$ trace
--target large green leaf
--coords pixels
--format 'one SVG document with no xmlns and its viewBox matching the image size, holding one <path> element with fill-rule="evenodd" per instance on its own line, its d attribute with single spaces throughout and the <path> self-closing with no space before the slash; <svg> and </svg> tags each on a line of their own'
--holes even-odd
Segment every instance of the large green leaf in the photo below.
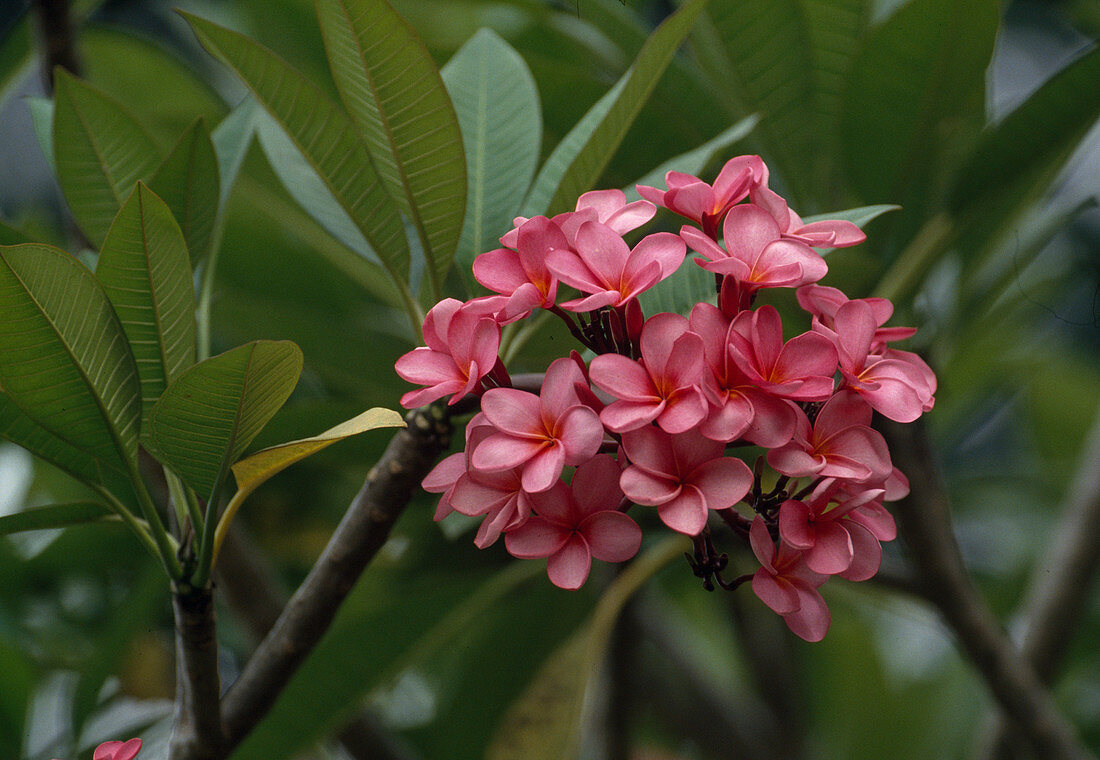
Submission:
<svg viewBox="0 0 1100 760">
<path fill-rule="evenodd" d="M 632 65 L 611 90 L 594 105 L 554 150 L 544 164 L 524 205 L 524 215 L 553 214 L 572 209 L 578 196 L 591 189 L 605 168 L 675 53 L 709 0 L 690 0 L 657 28 L 643 46 Z"/>
<path fill-rule="evenodd" d="M 218 163 L 214 147 L 204 121 L 200 118 L 194 122 L 181 137 L 149 182 L 149 188 L 165 202 L 182 231 L 192 266 L 208 253 L 218 208 L 220 193 Z"/>
<path fill-rule="evenodd" d="M 0 248 L 0 331 L 0 384 L 13 401 L 38 423 L 67 442 L 127 472 L 135 460 L 141 412 L 140 387 L 136 365 L 122 327 L 103 290 L 90 271 L 65 252 L 49 246 L 30 244 Z"/>
<path fill-rule="evenodd" d="M 182 373 L 165 391 L 154 407 L 149 419 L 150 432 L 159 457 L 200 494 L 210 494 L 220 474 L 224 475 L 294 390 L 302 367 L 302 353 L 296 345 L 288 341 L 255 341 L 200 362 Z"/>
<path fill-rule="evenodd" d="M 956 214 L 965 216 L 968 232 L 973 228 L 988 237 L 1029 203 L 1041 196 L 1100 115 L 1100 49 L 1094 49 L 1065 67 L 998 124 L 983 134 L 975 150 L 959 169 L 949 196 L 949 203 Z"/>
<path fill-rule="evenodd" d="M 797 202 L 806 196 L 804 176 L 815 126 L 809 119 L 813 88 L 812 62 L 806 21 L 798 0 L 714 0 L 693 35 L 693 46 L 710 78 L 717 97 L 739 104 L 742 113 L 760 113 L 762 118 L 753 137 L 759 142 L 768 163 L 779 171 Z"/>
<path fill-rule="evenodd" d="M 53 124 L 53 142 L 58 180 L 74 218 L 82 230 L 95 245 L 101 244 L 116 213 L 136 181 L 149 178 L 161 159 L 154 140 L 123 106 L 92 86 L 58 69 L 55 76 L 55 110 Z"/>
<path fill-rule="evenodd" d="M 428 260 L 428 279 L 435 283 L 436 296 L 451 263 L 461 234 L 466 204 L 466 168 L 462 138 L 457 117 L 434 61 L 413 28 L 384 0 L 314 0 L 333 77 L 345 105 L 364 136 L 381 180 L 416 229 Z"/>
<path fill-rule="evenodd" d="M 241 35 L 199 18 L 185 14 L 203 45 L 237 72 L 265 108 L 280 124 L 366 238 L 395 279 L 403 283 L 409 272 L 409 249 L 397 206 L 387 193 L 374 170 L 369 152 L 350 119 L 315 86 L 268 49 Z"/>
<path fill-rule="evenodd" d="M 910 212 L 916 211 L 949 144 L 968 136 L 969 123 L 982 117 L 985 75 L 999 22 L 996 0 L 912 0 L 871 32 L 852 69 L 844 99 L 842 119 L 844 159 L 852 182 L 862 199 L 887 199 L 901 203 Z"/>
<path fill-rule="evenodd" d="M 455 107 L 465 144 L 468 190 L 465 221 L 456 256 L 456 262 L 472 294 L 476 287 L 470 268 L 475 255 L 496 247 L 499 239 L 509 228 L 531 183 L 537 165 L 541 143 L 542 126 L 538 91 L 528 66 L 516 51 L 491 30 L 482 29 L 461 47 L 442 69 L 442 76 Z"/>
<path fill-rule="evenodd" d="M 682 536 L 670 536 L 645 552 L 622 572 L 601 598 L 589 621 L 547 659 L 523 695 L 512 705 L 498 729 L 486 755 L 489 760 L 559 760 L 577 757 L 582 709 L 589 681 L 604 660 L 614 626 L 623 607 L 642 585 L 661 569 L 683 554 L 687 544 Z"/>
<path fill-rule="evenodd" d="M 182 233 L 167 205 L 140 181 L 117 215 L 105 239 L 97 264 L 96 275 L 120 319 L 135 358 L 141 383 L 143 436 L 149 435 L 146 427 L 151 409 L 168 384 L 194 363 L 196 334 L 194 291 L 186 244 Z"/>
<path fill-rule="evenodd" d="M 33 454 L 86 483 L 104 485 L 121 498 L 128 494 L 128 487 L 123 485 L 124 474 L 109 467 L 86 452 L 42 427 L 32 418 L 24 412 L 5 394 L 0 391 L 0 436 L 22 447 Z"/>
<path fill-rule="evenodd" d="M 19 532 L 61 528 L 103 520 L 112 516 L 112 511 L 101 503 L 88 501 L 57 504 L 30 508 L 10 514 L 0 516 L 0 536 Z"/>
</svg>

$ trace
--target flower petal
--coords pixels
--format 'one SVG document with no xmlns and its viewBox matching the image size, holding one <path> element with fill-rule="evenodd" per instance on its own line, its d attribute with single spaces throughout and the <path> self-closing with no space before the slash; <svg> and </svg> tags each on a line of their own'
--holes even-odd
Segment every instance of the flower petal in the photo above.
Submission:
<svg viewBox="0 0 1100 760">
<path fill-rule="evenodd" d="M 572 590 L 578 589 L 583 585 L 589 574 L 591 563 L 591 556 L 585 540 L 581 535 L 574 533 L 559 551 L 549 557 L 547 565 L 548 577 L 553 584 L 563 589 Z"/>
</svg>

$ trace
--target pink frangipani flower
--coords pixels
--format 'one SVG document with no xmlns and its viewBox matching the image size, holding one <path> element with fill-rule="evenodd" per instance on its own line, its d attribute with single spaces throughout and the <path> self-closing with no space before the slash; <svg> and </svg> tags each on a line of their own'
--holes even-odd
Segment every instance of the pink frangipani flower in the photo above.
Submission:
<svg viewBox="0 0 1100 760">
<path fill-rule="evenodd" d="M 908 361 L 895 358 L 884 358 L 870 353 L 877 328 L 873 307 L 865 302 L 854 300 L 841 305 L 834 316 L 834 329 L 830 330 L 822 325 L 815 325 L 815 331 L 831 338 L 836 347 L 839 360 L 839 367 L 845 385 L 867 400 L 876 411 L 897 422 L 911 422 L 934 406 L 934 376 L 920 358 L 910 355 L 918 361 Z"/>
<path fill-rule="evenodd" d="M 395 364 L 396 373 L 407 381 L 429 387 L 403 394 L 401 404 L 406 408 L 416 408 L 451 394 L 450 404 L 455 404 L 463 397 L 478 390 L 481 379 L 493 371 L 497 363 L 501 332 L 500 325 L 483 311 L 484 304 L 480 302 L 463 303 L 454 299 L 444 299 L 428 312 L 423 327 L 426 346 L 416 348 L 400 357 Z"/>
<path fill-rule="evenodd" d="M 728 350 L 731 321 L 716 307 L 708 303 L 699 303 L 693 307 L 689 320 L 690 330 L 703 338 L 704 354 L 710 373 L 704 373 L 703 390 L 712 407 L 699 429 L 707 437 L 717 441 L 728 442 L 741 438 L 754 444 L 771 448 L 782 445 L 790 440 L 794 433 L 797 421 L 797 408 L 789 401 L 769 395 L 753 385 L 737 367 Z"/>
<path fill-rule="evenodd" d="M 756 186 L 750 193 L 751 202 L 769 213 L 775 221 L 781 235 L 785 239 L 794 240 L 816 248 L 837 248 L 854 246 L 866 240 L 866 235 L 858 226 L 848 220 L 823 220 L 806 224 L 802 220 L 787 204 L 783 198 L 765 186 Z"/>
<path fill-rule="evenodd" d="M 547 572 L 552 583 L 564 589 L 576 589 L 583 585 L 589 573 L 592 557 L 611 562 L 623 562 L 633 557 L 640 547 L 642 535 L 639 527 L 630 517 L 617 510 L 623 495 L 618 484 L 619 466 L 610 455 L 598 455 L 578 467 L 569 488 L 559 481 L 552 489 L 531 495 L 536 514 L 520 527 L 507 533 L 505 539 L 507 549 L 514 556 L 525 559 L 548 557 Z"/>
<path fill-rule="evenodd" d="M 622 490 L 629 499 L 638 504 L 658 507 L 659 518 L 670 528 L 688 535 L 697 535 L 705 526 L 709 511 L 728 508 L 743 498 L 752 486 L 753 476 L 747 465 L 739 459 L 724 456 L 724 445 L 703 436 L 695 430 L 673 436 L 654 426 L 648 425 L 623 434 L 622 445 L 630 464 L 621 474 Z"/>
<path fill-rule="evenodd" d="M 470 458 L 472 469 L 489 473 L 523 466 L 522 484 L 525 491 L 532 493 L 547 490 L 557 481 L 566 465 L 579 465 L 596 454 L 602 441 L 604 431 L 596 412 L 580 403 L 573 385 L 577 369 L 571 358 L 561 358 L 552 363 L 548 370 L 539 396 L 511 388 L 498 388 L 487 391 L 482 398 L 482 413 L 496 430 L 477 446 Z"/>
<path fill-rule="evenodd" d="M 746 291 L 769 287 L 797 287 L 816 282 L 827 273 L 828 268 L 823 258 L 803 242 L 783 237 L 774 219 L 764 210 L 753 204 L 743 204 L 730 209 L 723 223 L 725 250 L 704 233 L 690 226 L 682 226 L 680 234 L 684 241 L 705 259 L 696 261 L 702 267 L 717 274 L 735 277 Z"/>
<path fill-rule="evenodd" d="M 528 316 L 534 308 L 551 308 L 555 303 L 559 280 L 546 267 L 546 258 L 551 250 L 569 249 L 570 243 L 557 224 L 543 216 L 537 216 L 519 225 L 514 249 L 506 247 L 482 253 L 475 258 L 472 267 L 475 279 L 486 288 L 508 297 L 500 313 L 501 322 L 505 324 Z"/>
<path fill-rule="evenodd" d="M 806 565 L 812 570 L 823 575 L 839 575 L 853 581 L 862 581 L 871 577 L 878 571 L 882 554 L 878 538 L 861 522 L 854 518 L 855 510 L 883 496 L 883 489 L 871 489 L 855 492 L 841 490 L 838 481 L 827 477 L 805 500 L 789 500 L 780 505 L 778 525 L 781 537 L 792 546 L 802 551 Z"/>
<path fill-rule="evenodd" d="M 664 207 L 701 225 L 705 234 L 712 238 L 716 237 L 719 222 L 727 211 L 746 197 L 754 186 L 768 183 L 768 170 L 759 156 L 747 155 L 733 158 L 726 162 L 712 186 L 692 175 L 674 171 L 667 172 L 665 179 L 668 190 L 664 191 L 649 186 L 639 185 L 635 188 L 641 196 L 658 205 Z"/>
<path fill-rule="evenodd" d="M 832 395 L 837 352 L 831 342 L 814 332 L 803 333 L 784 343 L 780 316 L 774 307 L 766 305 L 756 310 L 743 312 L 734 319 L 729 334 L 729 352 L 734 363 L 751 384 L 774 396 L 800 401 L 824 401 Z"/>
<path fill-rule="evenodd" d="M 807 641 L 815 642 L 823 639 L 830 625 L 830 614 L 827 606 L 817 589 L 827 580 L 827 576 L 816 573 L 806 566 L 802 553 L 783 540 L 777 548 L 762 518 L 757 516 L 750 527 L 750 544 L 761 566 L 755 573 L 752 580 L 753 591 L 767 606 L 782 616 L 792 632 Z"/>
<path fill-rule="evenodd" d="M 655 233 L 643 238 L 632 251 L 619 234 L 606 225 L 596 222 L 584 222 L 577 231 L 574 251 L 552 250 L 547 257 L 547 266 L 561 281 L 590 295 L 562 303 L 562 308 L 577 312 L 587 312 L 606 306 L 621 307 L 658 282 L 670 276 L 681 264 L 686 254 L 686 248 L 680 238 L 670 233 Z"/>
<path fill-rule="evenodd" d="M 93 760 L 133 760 L 138 754 L 142 747 L 142 740 L 138 737 L 125 742 L 119 741 L 110 741 L 100 744 L 93 753 Z"/>
<path fill-rule="evenodd" d="M 890 475 L 892 468 L 887 445 L 881 434 L 870 427 L 872 413 L 869 405 L 852 392 L 840 391 L 821 408 L 811 428 L 808 417 L 801 413 L 795 434 L 790 442 L 781 447 L 770 450 L 767 455 L 768 464 L 779 472 L 792 477 L 811 476 L 843 478 L 859 482 L 883 481 Z"/>
<path fill-rule="evenodd" d="M 690 429 L 703 420 L 707 411 L 707 402 L 699 386 L 703 376 L 704 362 L 702 339 L 688 330 L 688 320 L 680 315 L 660 313 L 646 321 L 640 334 L 641 358 L 639 362 L 613 353 L 594 357 L 588 372 L 593 383 L 619 400 L 607 405 L 600 414 L 600 419 L 609 431 L 619 433 L 638 428 L 655 420 L 666 432 L 677 433 Z"/>
</svg>

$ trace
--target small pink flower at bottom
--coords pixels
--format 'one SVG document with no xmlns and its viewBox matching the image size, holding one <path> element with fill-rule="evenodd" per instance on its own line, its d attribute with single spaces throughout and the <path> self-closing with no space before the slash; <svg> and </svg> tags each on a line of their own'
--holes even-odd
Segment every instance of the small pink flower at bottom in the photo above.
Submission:
<svg viewBox="0 0 1100 760">
<path fill-rule="evenodd" d="M 133 760 L 138 754 L 142 747 L 142 740 L 138 737 L 125 742 L 119 741 L 109 741 L 99 745 L 94 752 L 93 756 L 93 760 Z"/>
<path fill-rule="evenodd" d="M 530 495 L 536 513 L 517 529 L 507 532 L 505 538 L 507 550 L 515 557 L 525 559 L 548 557 L 547 575 L 554 585 L 566 589 L 576 589 L 583 585 L 589 574 L 592 557 L 611 562 L 623 562 L 633 557 L 639 549 L 642 535 L 639 527 L 629 516 L 616 510 L 623 496 L 618 483 L 620 468 L 610 455 L 598 455 L 577 468 L 570 487 L 559 482 L 550 490 Z"/>
<path fill-rule="evenodd" d="M 757 515 L 750 529 L 750 542 L 755 555 L 762 565 L 753 576 L 752 587 L 755 594 L 770 608 L 782 616 L 792 632 L 807 641 L 814 642 L 823 639 L 830 625 L 830 614 L 826 604 L 817 589 L 828 577 L 815 573 L 806 566 L 801 552 L 782 541 L 777 549 L 762 518 Z"/>
<path fill-rule="evenodd" d="M 742 460 L 723 456 L 725 444 L 704 437 L 696 430 L 673 436 L 656 427 L 646 426 L 623 434 L 622 445 L 631 465 L 622 472 L 620 481 L 625 495 L 638 505 L 657 506 L 660 519 L 673 530 L 692 536 L 699 534 L 706 524 L 709 511 L 730 507 L 744 497 L 752 486 L 753 474 Z"/>
</svg>

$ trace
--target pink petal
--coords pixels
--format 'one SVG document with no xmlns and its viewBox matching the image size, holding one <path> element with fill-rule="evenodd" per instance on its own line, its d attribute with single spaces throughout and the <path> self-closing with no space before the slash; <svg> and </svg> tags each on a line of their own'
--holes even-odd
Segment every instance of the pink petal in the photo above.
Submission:
<svg viewBox="0 0 1100 760">
<path fill-rule="evenodd" d="M 579 256 L 572 251 L 556 249 L 549 252 L 546 259 L 546 264 L 550 271 L 564 283 L 585 293 L 601 293 L 607 289 L 607 284 L 602 282 L 599 278 Z"/>
<path fill-rule="evenodd" d="M 762 567 L 754 575 L 752 581 L 752 588 L 757 597 L 774 611 L 780 614 L 788 614 L 797 610 L 800 602 L 798 592 L 787 579 L 774 576 Z"/>
<path fill-rule="evenodd" d="M 547 444 L 547 440 L 537 440 L 526 438 L 519 438 L 503 433 L 488 436 L 476 449 L 470 457 L 470 464 L 473 469 L 488 472 L 510 469 L 519 466 L 539 453 Z"/>
<path fill-rule="evenodd" d="M 603 561 L 616 562 L 623 562 L 635 556 L 641 544 L 642 532 L 634 520 L 622 512 L 609 510 L 596 513 L 585 519 L 579 528 L 587 541 L 592 556 Z"/>
<path fill-rule="evenodd" d="M 778 472 L 793 477 L 813 476 L 818 474 L 825 465 L 825 458 L 811 453 L 805 450 L 794 441 L 777 449 L 770 450 L 767 454 L 767 463 Z"/>
<path fill-rule="evenodd" d="M 755 279 L 774 283 L 774 286 L 797 287 L 819 281 L 828 273 L 828 267 L 824 259 L 803 242 L 781 239 L 768 244 L 757 258 L 753 270 Z"/>
<path fill-rule="evenodd" d="M 783 615 L 784 619 L 791 631 L 801 638 L 809 642 L 816 642 L 822 640 L 827 633 L 831 620 L 828 608 L 824 600 L 816 590 L 808 587 L 799 594 L 799 609 L 795 612 Z"/>
<path fill-rule="evenodd" d="M 668 276 L 678 269 L 686 255 L 686 247 L 684 241 L 676 235 L 666 232 L 652 233 L 641 240 L 631 253 L 631 258 L 644 262 L 656 261 L 660 266 L 662 278 Z"/>
<path fill-rule="evenodd" d="M 452 298 L 445 298 L 430 309 L 425 318 L 422 331 L 428 348 L 445 353 L 450 353 L 447 337 L 450 324 L 454 316 L 462 306 L 462 302 Z"/>
<path fill-rule="evenodd" d="M 510 294 L 523 284 L 529 282 L 527 274 L 522 266 L 518 254 L 514 251 L 506 248 L 502 248 L 479 254 L 473 261 L 472 268 L 475 279 L 482 285 L 490 290 L 504 294 Z"/>
<path fill-rule="evenodd" d="M 697 468 L 690 474 L 690 483 L 699 489 L 709 509 L 723 509 L 731 506 L 739 501 L 747 494 L 753 483 L 753 474 L 746 464 L 739 459 L 727 457 L 709 460 Z"/>
<path fill-rule="evenodd" d="M 565 454 L 564 447 L 558 444 L 552 444 L 545 447 L 529 459 L 524 467 L 521 481 L 524 492 L 532 493 L 546 491 L 559 481 L 565 464 Z"/>
<path fill-rule="evenodd" d="M 600 420 L 606 429 L 615 433 L 625 433 L 640 428 L 656 419 L 664 409 L 666 404 L 663 400 L 654 402 L 617 401 L 605 407 L 600 413 Z"/>
<path fill-rule="evenodd" d="M 849 514 L 849 519 L 860 524 L 869 530 L 874 537 L 881 541 L 895 540 L 897 533 L 896 524 L 893 517 L 881 504 L 873 503 L 859 507 Z"/>
<path fill-rule="evenodd" d="M 732 393 L 724 396 L 720 406 L 711 409 L 700 427 L 700 432 L 705 436 L 713 440 L 727 442 L 733 441 L 741 436 L 748 430 L 753 419 L 753 406 L 742 393 Z"/>
<path fill-rule="evenodd" d="M 505 534 L 505 544 L 508 551 L 512 556 L 522 559 L 531 559 L 547 557 L 561 549 L 569 539 L 573 532 L 536 515 L 529 518 L 522 526 Z"/>
<path fill-rule="evenodd" d="M 618 285 L 630 254 L 629 248 L 620 235 L 604 225 L 597 222 L 587 222 L 582 224 L 577 233 L 576 246 L 577 253 L 605 289 L 612 289 Z"/>
<path fill-rule="evenodd" d="M 658 513 L 661 520 L 670 528 L 690 536 L 698 535 L 706 525 L 708 512 L 706 503 L 701 492 L 692 485 L 685 484 L 677 497 L 658 506 Z"/>
<path fill-rule="evenodd" d="M 815 539 L 812 547 L 804 555 L 806 566 L 815 572 L 825 575 L 831 575 L 841 573 L 851 565 L 854 550 L 848 531 L 836 521 L 817 522 Z"/>
<path fill-rule="evenodd" d="M 465 476 L 457 482 L 451 497 L 451 505 L 456 511 L 469 516 L 479 516 L 498 508 L 512 498 L 518 488 L 518 481 L 515 488 L 504 490 L 492 484 L 481 482 L 473 477 Z"/>
<path fill-rule="evenodd" d="M 554 483 L 549 489 L 539 492 L 529 494 L 530 501 L 535 511 L 544 518 L 572 529 L 581 520 L 570 489 L 565 483 L 559 480 Z"/>
<path fill-rule="evenodd" d="M 685 224 L 680 231 L 680 236 L 686 244 L 709 261 L 722 261 L 730 258 L 729 253 L 723 249 L 713 240 L 701 231 Z M 748 265 L 742 262 L 746 274 L 748 270 Z"/>
<path fill-rule="evenodd" d="M 627 204 L 601 221 L 613 230 L 621 235 L 637 228 L 649 221 L 655 216 L 656 206 L 648 200 L 638 201 Z"/>
<path fill-rule="evenodd" d="M 841 359 L 841 367 L 854 367 L 861 370 L 867 357 L 876 327 L 873 312 L 869 305 L 860 301 L 850 301 L 838 308 L 834 321 L 835 329 L 839 339 L 838 347 Z"/>
<path fill-rule="evenodd" d="M 645 322 L 640 341 L 641 352 L 646 365 L 653 376 L 663 375 L 669 364 L 676 342 L 682 337 L 688 334 L 689 324 L 687 318 L 674 313 L 658 313 Z M 701 339 L 695 336 L 695 340 L 699 341 L 698 350 L 702 350 Z"/>
<path fill-rule="evenodd" d="M 649 426 L 627 432 L 622 437 L 622 446 L 627 457 L 632 464 L 652 474 L 678 479 L 678 469 L 670 435 L 660 430 Z"/>
<path fill-rule="evenodd" d="M 511 388 L 492 388 L 482 395 L 481 408 L 486 418 L 499 430 L 519 437 L 540 438 L 545 436 L 545 426 L 543 422 L 542 409 L 539 397 L 531 393 Z"/>
<path fill-rule="evenodd" d="M 857 582 L 868 580 L 876 574 L 881 564 L 882 550 L 879 540 L 860 524 L 847 520 L 842 522 L 848 529 L 853 547 L 853 557 L 850 566 L 839 575 L 847 580 Z"/>
<path fill-rule="evenodd" d="M 836 350 L 831 341 L 819 333 L 807 332 L 794 337 L 784 345 L 777 359 L 773 372 L 772 379 L 777 382 L 785 380 L 815 376 L 832 378 L 837 366 Z"/>
<path fill-rule="evenodd" d="M 682 489 L 679 481 L 674 479 L 649 472 L 637 466 L 628 466 L 622 473 L 620 477 L 620 485 L 623 492 L 628 499 L 634 503 L 646 506 L 657 506 L 670 501 L 680 495 Z"/>
<path fill-rule="evenodd" d="M 723 223 L 724 241 L 730 256 L 752 265 L 766 246 L 780 237 L 780 230 L 775 221 L 765 210 L 754 204 L 744 204 L 731 208 Z"/>
<path fill-rule="evenodd" d="M 854 425 L 859 426 L 870 426 L 872 419 L 872 410 L 869 404 L 857 394 L 850 391 L 840 391 L 831 398 L 821 409 L 814 423 L 814 436 L 820 440 L 825 440 Z"/>
<path fill-rule="evenodd" d="M 421 485 L 424 490 L 433 493 L 441 493 L 451 488 L 460 477 L 466 473 L 466 457 L 465 452 L 458 452 L 441 460 L 423 479 Z"/>
<path fill-rule="evenodd" d="M 741 391 L 751 402 L 753 413 L 751 425 L 743 435 L 746 440 L 754 444 L 768 448 L 780 447 L 790 441 L 796 430 L 799 410 L 789 402 L 773 397 L 754 388 L 746 388 Z"/>
<path fill-rule="evenodd" d="M 576 468 L 570 487 L 580 515 L 588 515 L 607 510 L 614 510 L 618 508 L 624 495 L 619 484 L 622 471 L 617 461 L 609 454 L 598 454 Z"/>
<path fill-rule="evenodd" d="M 708 405 L 702 393 L 696 388 L 690 388 L 683 392 L 678 392 L 669 398 L 664 409 L 656 418 L 658 425 L 666 432 L 673 434 L 680 434 L 695 428 L 707 415 Z"/>
<path fill-rule="evenodd" d="M 774 562 L 776 555 L 776 548 L 773 540 L 762 518 L 758 515 L 754 518 L 750 528 L 750 544 L 757 559 L 769 574 L 775 571 Z"/>
<path fill-rule="evenodd" d="M 548 577 L 553 584 L 563 589 L 572 590 L 578 589 L 583 585 L 589 574 L 591 562 L 591 556 L 585 539 L 579 534 L 574 533 L 561 549 L 549 557 L 547 565 Z"/>
<path fill-rule="evenodd" d="M 825 236 L 827 239 L 822 246 L 839 247 L 849 247 L 866 241 L 866 234 L 855 224 L 846 220 L 823 220 L 798 227 L 793 233 L 802 236 Z"/>
<path fill-rule="evenodd" d="M 626 357 L 615 354 L 603 354 L 593 358 L 590 365 L 589 374 L 591 381 L 601 389 L 617 398 L 629 401 L 638 401 L 657 402 L 659 397 L 648 372 L 641 364 Z"/>
<path fill-rule="evenodd" d="M 546 371 L 539 395 L 542 410 L 554 418 L 560 417 L 570 408 L 581 402 L 576 391 L 578 384 L 586 384 L 583 374 L 575 362 L 566 356 L 553 361 Z"/>
<path fill-rule="evenodd" d="M 670 189 L 664 196 L 665 206 L 676 213 L 696 221 L 701 221 L 704 216 L 710 214 L 715 205 L 714 195 L 710 186 L 698 180 L 674 188 L 670 182 Z"/>
<path fill-rule="evenodd" d="M 577 405 L 568 410 L 559 420 L 557 438 L 563 450 L 566 464 L 572 466 L 580 464 L 592 458 L 598 451 L 604 437 L 604 428 L 596 412 L 585 406 Z"/>
<path fill-rule="evenodd" d="M 813 546 L 816 538 L 816 531 L 810 523 L 812 515 L 811 511 L 805 503 L 793 499 L 785 501 L 781 506 L 779 514 L 778 525 L 782 539 L 797 549 L 806 550 Z"/>
<path fill-rule="evenodd" d="M 460 373 L 453 359 L 449 354 L 440 352 L 424 347 L 418 347 L 398 358 L 395 364 L 395 371 L 403 379 L 409 382 L 422 385 L 434 385 L 447 381 L 460 381 L 464 384 L 467 378 Z"/>
<path fill-rule="evenodd" d="M 786 202 L 782 197 L 765 186 L 761 185 L 753 188 L 750 195 L 752 203 L 758 206 L 769 214 L 781 232 L 787 232 L 790 228 L 792 215 Z"/>
</svg>

